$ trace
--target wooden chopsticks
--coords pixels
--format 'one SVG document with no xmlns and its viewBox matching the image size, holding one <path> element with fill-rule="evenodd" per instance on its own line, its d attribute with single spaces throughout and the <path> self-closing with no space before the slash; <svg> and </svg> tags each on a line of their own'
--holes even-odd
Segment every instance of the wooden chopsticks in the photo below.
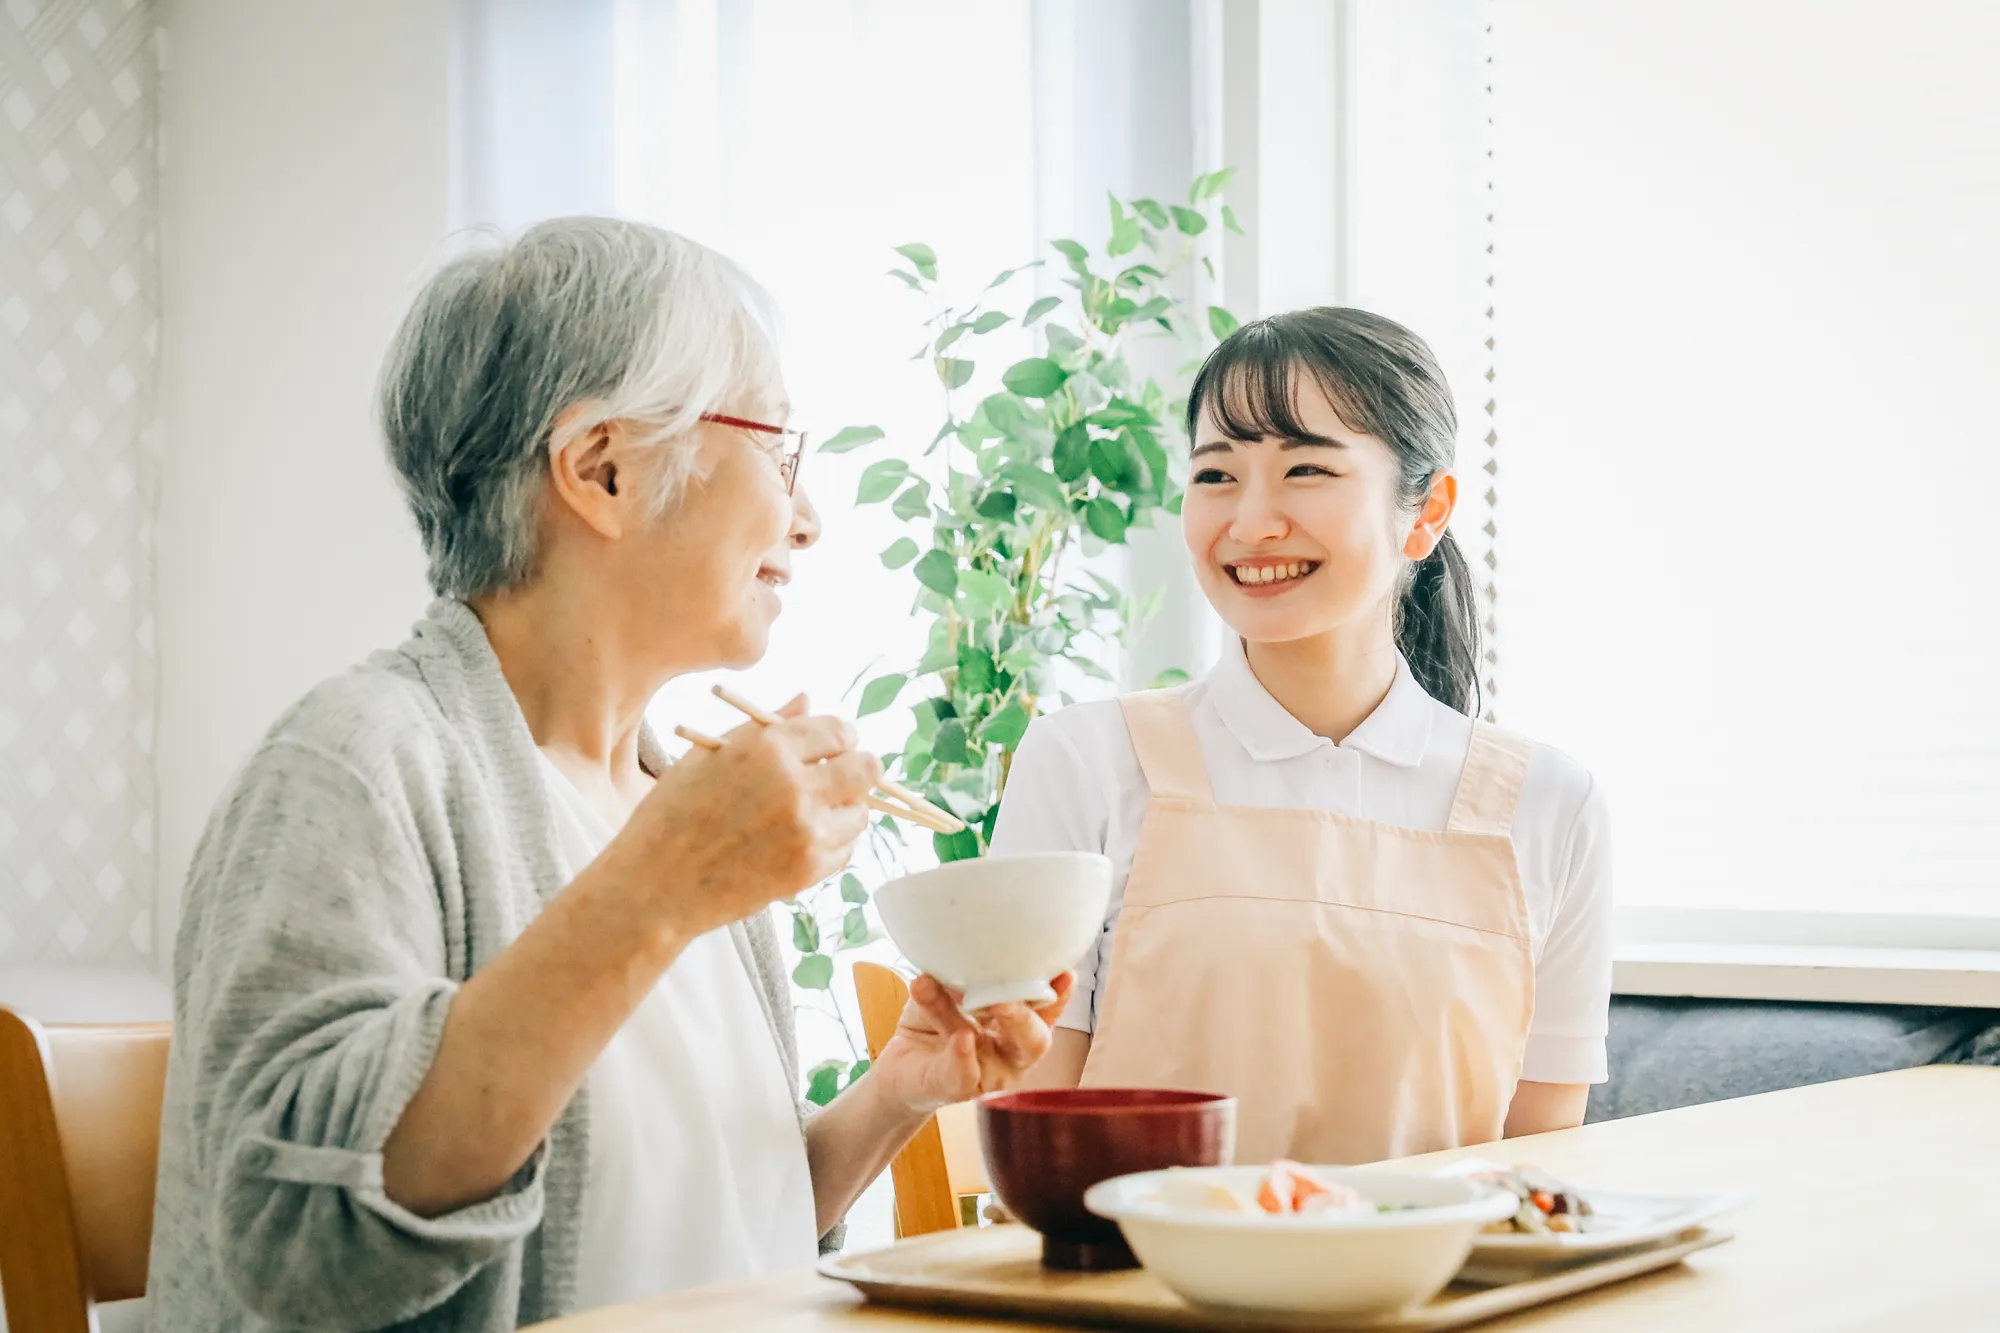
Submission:
<svg viewBox="0 0 2000 1333">
<path fill-rule="evenodd" d="M 870 809 L 918 824 L 939 833 L 952 834 L 963 831 L 966 827 L 963 821 L 914 792 L 884 777 L 878 785 L 879 796 L 872 793 L 865 799 Z M 781 723 L 780 717 L 719 684 L 712 688 L 716 697 L 761 725 L 768 726 Z M 721 741 L 683 726 L 676 726 L 675 734 L 692 745 L 711 750 L 720 748 Z"/>
</svg>

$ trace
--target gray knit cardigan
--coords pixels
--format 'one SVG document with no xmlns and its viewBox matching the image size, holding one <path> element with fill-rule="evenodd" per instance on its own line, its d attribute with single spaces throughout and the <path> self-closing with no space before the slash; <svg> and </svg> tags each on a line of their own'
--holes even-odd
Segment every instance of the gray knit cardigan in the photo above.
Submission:
<svg viewBox="0 0 2000 1333">
<path fill-rule="evenodd" d="M 192 860 L 175 958 L 175 1028 L 166 1089 L 150 1275 L 149 1326 L 160 1333 L 401 1328 L 497 1333 L 571 1310 L 588 1159 L 589 1103 L 580 1091 L 531 1160 L 496 1197 L 442 1217 L 417 1217 L 383 1193 L 381 1148 L 432 1061 L 455 990 L 507 946 L 565 882 L 536 746 L 477 617 L 461 602 L 437 601 L 405 643 L 316 688 L 274 725 L 221 798 Z M 770 916 L 762 915 L 731 928 L 771 1020 L 773 1044 L 742 1059 L 781 1059 L 789 1086 L 798 1086 L 789 993 Z"/>
</svg>

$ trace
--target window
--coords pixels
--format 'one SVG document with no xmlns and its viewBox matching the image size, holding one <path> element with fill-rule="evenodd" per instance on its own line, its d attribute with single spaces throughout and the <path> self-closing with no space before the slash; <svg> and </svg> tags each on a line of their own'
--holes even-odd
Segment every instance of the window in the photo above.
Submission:
<svg viewBox="0 0 2000 1333">
<path fill-rule="evenodd" d="M 2000 322 L 2000 9 L 1974 0 L 1905 5 L 1779 0 L 1614 6 L 1511 0 L 1499 18 L 1496 124 L 1501 717 L 1573 752 L 1608 784 L 1614 801 L 1620 894 L 1633 930 L 1752 931 L 1804 941 L 2000 948 L 2000 702 L 1992 527 L 2000 474 L 1991 406 Z"/>
</svg>

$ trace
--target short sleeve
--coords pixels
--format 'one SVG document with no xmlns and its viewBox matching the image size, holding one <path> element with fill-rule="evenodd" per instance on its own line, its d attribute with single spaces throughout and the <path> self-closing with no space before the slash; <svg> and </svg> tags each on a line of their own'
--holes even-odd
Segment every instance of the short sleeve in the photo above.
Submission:
<svg viewBox="0 0 2000 1333">
<path fill-rule="evenodd" d="M 1015 753 L 990 848 L 992 855 L 1001 856 L 1060 851 L 1105 852 L 1110 812 L 1102 783 L 1091 781 L 1081 754 L 1053 718 L 1041 718 L 1032 724 Z M 1076 986 L 1058 1025 L 1089 1033 L 1093 1030 L 1094 996 L 1110 934 L 1108 922 L 1097 942 L 1076 965 Z"/>
<path fill-rule="evenodd" d="M 1557 905 L 1535 973 L 1536 998 L 1521 1077 L 1525 1081 L 1561 1084 L 1602 1083 L 1608 1078 L 1606 1043 L 1612 971 L 1613 902 L 1609 812 L 1601 787 L 1593 779 L 1572 823 L 1561 862 L 1562 878 L 1557 887 Z"/>
</svg>

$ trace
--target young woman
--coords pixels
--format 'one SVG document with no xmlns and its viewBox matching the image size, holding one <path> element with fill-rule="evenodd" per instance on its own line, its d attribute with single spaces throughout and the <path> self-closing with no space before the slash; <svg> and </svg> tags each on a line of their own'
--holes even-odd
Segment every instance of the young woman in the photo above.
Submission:
<svg viewBox="0 0 2000 1333">
<path fill-rule="evenodd" d="M 1071 708 L 1036 721 L 1017 753 L 992 848 L 997 855 L 1070 848 L 1108 854 L 1118 886 L 1102 932 L 1035 1083 L 1193 1087 L 1240 1097 L 1238 1160 L 1366 1161 L 1580 1124 L 1589 1084 L 1605 1078 L 1610 868 L 1605 805 L 1588 772 L 1563 754 L 1478 721 L 1479 634 L 1470 572 L 1447 527 L 1456 501 L 1454 403 L 1430 348 L 1404 327 L 1361 310 L 1320 307 L 1245 325 L 1212 353 L 1192 388 L 1187 416 L 1193 455 L 1182 523 L 1201 588 L 1233 634 L 1209 677 L 1184 688 Z"/>
</svg>

